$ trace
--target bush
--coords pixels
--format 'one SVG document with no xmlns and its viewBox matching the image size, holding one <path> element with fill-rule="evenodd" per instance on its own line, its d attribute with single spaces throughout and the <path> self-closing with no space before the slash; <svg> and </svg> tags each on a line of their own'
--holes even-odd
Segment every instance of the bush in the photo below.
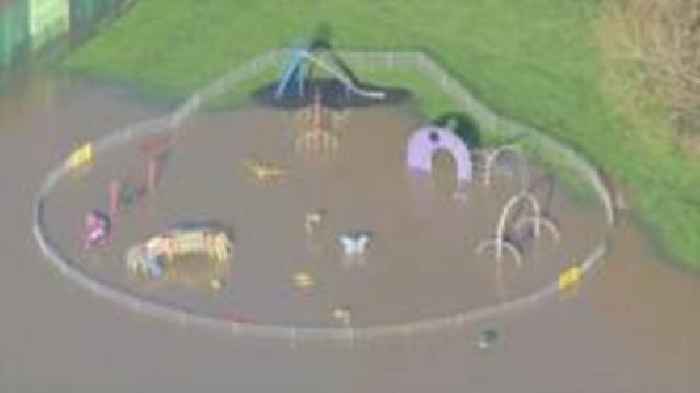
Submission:
<svg viewBox="0 0 700 393">
<path fill-rule="evenodd" d="M 600 34 L 608 80 L 608 89 L 619 98 L 625 112 L 632 117 L 637 117 L 659 103 L 664 109 L 666 118 L 679 133 L 692 133 L 700 137 L 700 0 L 609 0 L 604 6 Z M 648 99 L 649 94 L 654 98 Z"/>
</svg>

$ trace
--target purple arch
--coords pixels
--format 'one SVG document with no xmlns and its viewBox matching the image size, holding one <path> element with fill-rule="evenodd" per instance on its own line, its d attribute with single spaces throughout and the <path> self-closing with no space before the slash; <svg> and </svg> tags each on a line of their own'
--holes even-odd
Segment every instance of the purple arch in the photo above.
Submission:
<svg viewBox="0 0 700 393">
<path fill-rule="evenodd" d="M 472 166 L 469 151 L 465 142 L 450 129 L 431 126 L 427 126 L 420 129 L 413 134 L 408 141 L 407 156 L 407 164 L 410 169 L 431 173 L 432 169 L 432 162 L 434 154 L 440 150 L 447 150 L 453 156 L 456 161 L 457 167 L 457 176 L 459 181 L 471 181 L 472 175 Z"/>
</svg>

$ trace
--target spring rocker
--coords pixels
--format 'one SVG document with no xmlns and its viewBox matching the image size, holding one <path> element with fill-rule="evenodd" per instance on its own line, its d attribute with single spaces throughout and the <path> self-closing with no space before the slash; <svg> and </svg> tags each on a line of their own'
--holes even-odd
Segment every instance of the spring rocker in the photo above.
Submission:
<svg viewBox="0 0 700 393">
<path fill-rule="evenodd" d="M 139 244 L 132 247 L 127 251 L 126 258 L 127 270 L 133 276 L 150 281 L 163 281 L 178 282 L 191 286 L 196 286 L 193 279 L 191 274 L 187 274 L 178 262 L 185 256 L 201 255 L 206 256 L 210 264 L 208 272 L 204 274 L 210 277 L 208 286 L 214 290 L 220 290 L 224 285 L 224 279 L 229 270 L 229 262 L 233 254 L 233 244 L 226 232 L 204 226 L 181 226 L 171 230 L 154 236 Z"/>
</svg>

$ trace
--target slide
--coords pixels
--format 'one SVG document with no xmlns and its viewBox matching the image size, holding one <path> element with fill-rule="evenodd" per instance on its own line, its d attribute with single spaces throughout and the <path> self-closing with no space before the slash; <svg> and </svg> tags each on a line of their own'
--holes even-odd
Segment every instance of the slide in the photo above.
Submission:
<svg viewBox="0 0 700 393">
<path fill-rule="evenodd" d="M 306 62 L 310 62 L 320 67 L 338 79 L 350 91 L 360 96 L 381 100 L 387 95 L 383 92 L 366 90 L 359 87 L 342 71 L 335 67 L 328 64 L 307 50 L 295 50 L 291 61 L 287 67 L 277 87 L 275 94 L 276 99 L 282 98 L 285 94 L 290 83 L 298 85 L 297 92 L 300 97 L 304 94 L 304 84 L 306 76 Z"/>
<path fill-rule="evenodd" d="M 317 57 L 306 51 L 302 55 L 312 62 L 325 70 L 337 78 L 351 91 L 358 95 L 375 99 L 385 99 L 385 93 L 378 91 L 371 91 L 362 89 L 353 83 L 353 81 L 345 75 L 342 71 L 338 70 L 334 67 L 330 66 Z"/>
<path fill-rule="evenodd" d="M 283 97 L 289 84 L 297 84 L 297 94 L 302 97 L 304 93 L 304 87 L 306 68 L 304 64 L 305 58 L 303 55 L 304 50 L 296 50 L 291 61 L 285 70 L 285 72 L 280 80 L 275 93 L 275 99 L 279 99 Z"/>
</svg>

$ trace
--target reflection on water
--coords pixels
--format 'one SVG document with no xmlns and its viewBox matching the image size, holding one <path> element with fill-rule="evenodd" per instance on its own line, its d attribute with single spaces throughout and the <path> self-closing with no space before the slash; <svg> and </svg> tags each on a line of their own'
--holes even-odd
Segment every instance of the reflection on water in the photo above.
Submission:
<svg viewBox="0 0 700 393">
<path fill-rule="evenodd" d="M 456 160 L 450 152 L 446 150 L 438 150 L 434 156 L 432 165 L 433 171 L 433 177 L 435 184 L 435 189 L 442 194 L 448 196 L 452 196 L 458 190 L 457 165 Z"/>
<path fill-rule="evenodd" d="M 231 265 L 229 260 L 218 260 L 201 255 L 190 255 L 178 257 L 170 263 L 167 264 L 162 284 L 179 285 L 214 292 L 221 290 L 227 283 L 231 276 Z M 160 281 L 152 281 L 152 283 L 157 285 Z"/>
</svg>

